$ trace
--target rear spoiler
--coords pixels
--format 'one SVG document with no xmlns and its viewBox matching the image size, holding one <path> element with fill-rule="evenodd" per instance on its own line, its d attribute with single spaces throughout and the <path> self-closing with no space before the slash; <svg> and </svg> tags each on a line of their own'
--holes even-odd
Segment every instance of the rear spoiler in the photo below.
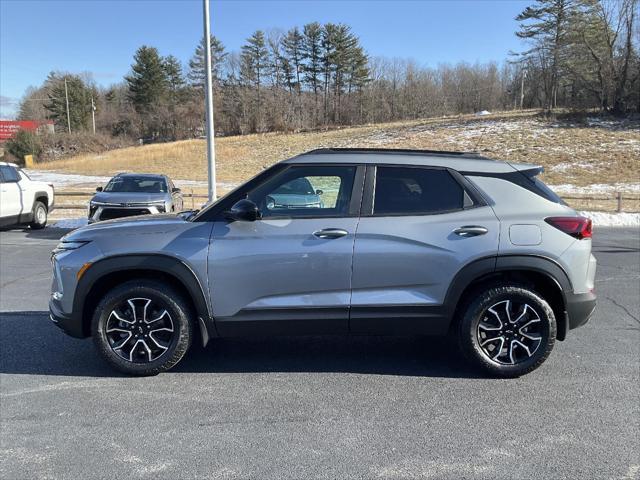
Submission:
<svg viewBox="0 0 640 480">
<path fill-rule="evenodd" d="M 528 177 L 532 178 L 544 172 L 544 167 L 539 165 L 531 164 L 525 164 L 513 163 L 507 162 L 513 169 L 527 176 Z"/>
</svg>

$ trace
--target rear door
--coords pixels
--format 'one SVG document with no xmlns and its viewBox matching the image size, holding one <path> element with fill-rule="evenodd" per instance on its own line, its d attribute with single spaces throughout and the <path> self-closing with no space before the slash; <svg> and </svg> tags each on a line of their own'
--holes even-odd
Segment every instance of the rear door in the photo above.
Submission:
<svg viewBox="0 0 640 480">
<path fill-rule="evenodd" d="M 354 255 L 350 328 L 353 333 L 445 333 L 448 323 L 443 305 L 448 288 L 454 277 L 462 267 L 476 259 L 496 255 L 498 247 L 499 223 L 494 213 L 457 172 L 446 169 L 408 166 L 372 166 L 368 168 L 363 205 L 363 213 L 358 226 L 354 248 Z"/>
<path fill-rule="evenodd" d="M 364 176 L 364 167 L 344 165 L 292 165 L 250 190 L 236 194 L 236 198 L 247 197 L 257 204 L 262 214 L 262 219 L 252 222 L 215 220 L 209 256 L 209 281 L 216 327 L 221 335 L 241 335 L 251 333 L 347 333 L 348 326 L 353 250 Z"/>
</svg>

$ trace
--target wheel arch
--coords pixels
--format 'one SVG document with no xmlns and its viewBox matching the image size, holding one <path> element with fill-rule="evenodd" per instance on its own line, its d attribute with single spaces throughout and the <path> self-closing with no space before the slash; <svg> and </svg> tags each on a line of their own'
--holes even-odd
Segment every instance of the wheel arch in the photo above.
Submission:
<svg viewBox="0 0 640 480">
<path fill-rule="evenodd" d="M 94 310 L 103 294 L 110 289 L 122 282 L 134 279 L 147 279 L 166 282 L 182 293 L 191 304 L 198 319 L 194 328 L 199 329 L 205 344 L 210 336 L 215 336 L 215 329 L 205 291 L 198 278 L 191 268 L 181 260 L 170 256 L 158 254 L 148 255 L 124 255 L 105 258 L 93 264 L 85 271 L 77 285 L 74 297 L 73 312 L 79 312 L 82 325 L 82 333 L 85 337 L 90 336 L 90 325 Z"/>
<path fill-rule="evenodd" d="M 569 277 L 561 266 L 550 258 L 534 255 L 509 255 L 480 259 L 467 265 L 457 274 L 448 290 L 445 301 L 445 305 L 452 321 L 450 328 L 454 328 L 458 318 L 459 309 L 463 307 L 465 298 L 475 290 L 479 290 L 488 285 L 506 281 L 525 285 L 542 295 L 552 308 L 556 317 L 557 327 L 557 340 L 565 340 L 569 325 L 566 311 L 567 305 L 566 292 L 572 292 L 572 286 Z"/>
<path fill-rule="evenodd" d="M 38 191 L 34 193 L 33 204 L 34 202 L 39 201 L 43 203 L 48 213 L 49 210 L 49 202 L 48 204 L 49 197 L 47 192 L 43 191 Z"/>
</svg>

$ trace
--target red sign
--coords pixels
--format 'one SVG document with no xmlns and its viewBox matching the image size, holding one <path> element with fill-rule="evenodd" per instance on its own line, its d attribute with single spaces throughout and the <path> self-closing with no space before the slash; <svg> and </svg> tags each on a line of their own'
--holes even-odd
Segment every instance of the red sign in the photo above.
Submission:
<svg viewBox="0 0 640 480">
<path fill-rule="evenodd" d="M 8 140 L 14 137 L 17 131 L 21 129 L 36 132 L 40 128 L 44 126 L 44 128 L 51 130 L 53 129 L 53 121 L 50 120 L 46 121 L 22 121 L 4 120 L 0 120 L 0 142 Z"/>
</svg>

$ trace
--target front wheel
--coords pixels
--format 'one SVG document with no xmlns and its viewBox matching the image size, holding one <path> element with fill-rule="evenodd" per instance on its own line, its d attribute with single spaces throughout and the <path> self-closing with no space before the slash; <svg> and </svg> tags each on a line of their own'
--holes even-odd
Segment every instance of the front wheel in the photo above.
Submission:
<svg viewBox="0 0 640 480">
<path fill-rule="evenodd" d="M 182 296 L 165 284 L 149 280 L 135 280 L 125 283 L 109 291 L 99 303 L 94 313 L 92 323 L 92 333 L 95 345 L 103 358 L 114 368 L 124 373 L 132 375 L 155 375 L 171 368 L 181 360 L 190 346 L 192 337 L 191 308 Z"/>
<path fill-rule="evenodd" d="M 556 338 L 556 320 L 552 309 L 548 303 L 535 292 L 525 287 L 513 285 L 498 285 L 484 290 L 464 307 L 459 324 L 459 338 L 462 350 L 469 359 L 487 373 L 494 376 L 509 378 L 521 376 L 538 368 L 547 358 L 551 352 Z"/>
<path fill-rule="evenodd" d="M 41 229 L 45 227 L 47 223 L 48 212 L 47 208 L 43 202 L 35 201 L 33 208 L 33 218 L 30 224 L 30 229 Z"/>
</svg>

